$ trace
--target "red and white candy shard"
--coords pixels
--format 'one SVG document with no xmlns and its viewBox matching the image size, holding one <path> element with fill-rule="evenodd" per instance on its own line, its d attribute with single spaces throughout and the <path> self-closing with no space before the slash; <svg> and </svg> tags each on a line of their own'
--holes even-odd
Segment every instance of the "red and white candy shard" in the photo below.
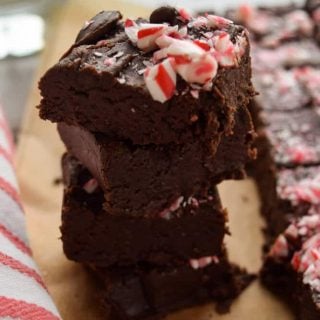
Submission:
<svg viewBox="0 0 320 320">
<path fill-rule="evenodd" d="M 212 264 L 213 263 L 218 264 L 219 262 L 219 258 L 216 256 L 208 256 L 206 257 L 202 257 L 198 259 L 190 259 L 189 262 L 190 266 L 195 270 L 199 269 L 204 268 Z"/>
<path fill-rule="evenodd" d="M 184 198 L 185 197 L 181 196 L 175 200 L 169 207 L 164 209 L 164 210 L 159 213 L 159 217 L 164 219 L 169 220 L 172 218 L 172 213 L 173 213 L 179 209 L 184 200 Z"/>
<path fill-rule="evenodd" d="M 212 55 L 208 53 L 204 53 L 203 55 L 193 60 L 189 63 L 176 63 L 176 69 L 179 75 L 186 81 L 191 83 L 205 84 L 213 80 L 212 79 L 216 76 L 218 68 L 218 64 L 216 60 Z"/>
<path fill-rule="evenodd" d="M 158 24 L 142 23 L 138 24 L 132 20 L 126 20 L 125 25 L 125 31 L 132 43 L 142 50 L 146 52 L 159 48 L 159 51 L 154 52 L 152 61 L 159 64 L 152 67 L 148 67 L 144 74 L 146 85 L 153 99 L 162 103 L 170 99 L 175 93 L 177 79 L 176 74 L 179 74 L 187 83 L 202 85 L 202 90 L 210 90 L 212 82 L 216 75 L 218 70 L 218 63 L 222 66 L 229 67 L 237 65 L 239 59 L 245 52 L 246 41 L 245 37 L 239 38 L 236 44 L 233 44 L 228 33 L 220 30 L 226 28 L 233 22 L 227 19 L 213 15 L 209 15 L 195 19 L 183 9 L 179 10 L 180 20 L 191 23 L 181 28 L 177 26 L 172 27 L 166 24 Z M 206 36 L 201 39 L 194 39 L 192 35 L 188 35 L 188 27 L 202 27 L 211 28 L 213 32 L 206 32 Z M 199 96 L 199 91 L 192 91 L 191 93 L 196 100 Z"/>
<path fill-rule="evenodd" d="M 127 19 L 125 23 L 125 31 L 132 43 L 136 44 L 138 48 L 142 50 L 147 52 L 153 50 L 157 48 L 156 41 L 157 38 L 166 33 L 173 33 L 178 31 L 178 26 L 172 27 L 165 24 L 156 24 L 144 23 L 138 24 L 132 20 Z"/>
<path fill-rule="evenodd" d="M 173 58 L 168 58 L 159 64 L 152 67 L 148 67 L 144 73 L 144 77 L 146 85 L 150 93 L 154 100 L 162 103 L 170 99 L 174 95 L 176 86 L 176 74 L 174 68 L 175 63 Z"/>
<path fill-rule="evenodd" d="M 215 50 L 213 54 L 221 66 L 230 67 L 238 64 L 237 57 L 238 57 L 237 53 L 238 53 L 235 46 L 232 42 L 229 34 L 225 32 L 221 32 L 218 36 L 214 37 L 214 46 Z"/>
<path fill-rule="evenodd" d="M 83 188 L 88 194 L 92 194 L 93 193 L 97 190 L 98 186 L 98 183 L 96 179 L 93 178 L 89 180 L 84 184 Z"/>
<path fill-rule="evenodd" d="M 283 235 L 279 235 L 278 237 L 271 248 L 270 252 L 268 253 L 272 256 L 281 257 L 287 257 L 289 253 L 288 243 L 286 237 Z"/>
<path fill-rule="evenodd" d="M 295 204 L 302 202 L 307 202 L 311 204 L 316 205 L 320 204 L 320 176 L 316 175 L 315 177 L 311 178 L 305 179 L 301 181 L 295 185 L 286 187 L 279 189 L 280 193 L 284 198 L 288 198 Z"/>
<path fill-rule="evenodd" d="M 233 22 L 231 20 L 218 16 L 214 15 L 210 15 L 208 14 L 207 16 L 208 26 L 213 28 L 217 28 L 221 29 L 229 27 Z"/>
</svg>

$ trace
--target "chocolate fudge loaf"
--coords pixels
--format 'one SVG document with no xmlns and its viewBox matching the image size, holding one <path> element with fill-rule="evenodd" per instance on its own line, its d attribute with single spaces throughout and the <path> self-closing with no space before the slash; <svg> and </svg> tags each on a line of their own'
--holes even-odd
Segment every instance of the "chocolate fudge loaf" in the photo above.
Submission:
<svg viewBox="0 0 320 320">
<path fill-rule="evenodd" d="M 206 194 L 197 194 L 187 199 L 180 198 L 169 208 L 152 216 L 137 216 L 115 215 L 110 213 L 103 208 L 104 198 L 103 193 L 89 172 L 74 158 L 69 155 L 65 154 L 63 158 L 63 171 L 65 187 L 62 214 L 62 225 L 61 229 L 64 252 L 69 259 L 84 263 L 89 263 L 100 266 L 121 265 L 133 265 L 141 263 L 164 265 L 176 265 L 204 257 L 208 260 L 221 253 L 224 236 L 227 232 L 226 225 L 227 214 L 222 208 L 215 186 Z"/>
<path fill-rule="evenodd" d="M 76 126 L 80 125 L 92 132 L 98 132 L 119 140 L 127 140 L 140 145 L 149 144 L 188 143 L 201 140 L 209 141 L 210 145 L 219 140 L 220 134 L 230 134 L 233 130 L 235 112 L 241 107 L 246 107 L 254 93 L 251 81 L 251 71 L 248 40 L 245 29 L 225 19 L 211 15 L 194 19 L 183 10 L 179 11 L 173 8 L 164 7 L 157 10 L 150 16 L 150 23 L 141 19 L 122 21 L 120 12 L 102 12 L 90 20 L 81 31 L 76 42 L 60 61 L 44 75 L 40 82 L 40 87 L 42 98 L 40 109 L 41 118 Z"/>
<path fill-rule="evenodd" d="M 294 220 L 290 226 L 279 236 L 271 248 L 268 254 L 263 268 L 261 274 L 261 279 L 266 286 L 290 305 L 299 320 L 316 320 L 320 318 L 320 277 L 319 272 L 320 264 L 320 252 L 319 248 L 320 240 L 320 217 L 319 208 L 312 208 L 308 214 L 301 218 Z"/>
<path fill-rule="evenodd" d="M 187 199 L 195 194 L 200 194 L 225 179 L 244 178 L 244 167 L 254 154 L 251 145 L 254 133 L 250 116 L 246 108 L 240 108 L 236 114 L 234 131 L 232 135 L 223 137 L 216 153 L 200 142 L 196 141 L 181 145 L 172 144 L 164 146 L 155 145 L 147 146 L 135 146 L 127 142 L 115 141 L 100 134 L 94 134 L 80 127 L 70 126 L 63 123 L 58 124 L 59 133 L 69 152 L 81 161 L 83 165 L 89 169 L 104 191 L 106 200 L 105 205 L 106 210 L 111 213 L 124 215 L 145 216 L 158 215 L 162 211 L 176 203 L 181 197 Z"/>
<path fill-rule="evenodd" d="M 186 265 L 174 268 L 154 268 L 148 269 L 138 268 L 118 268 L 116 269 L 94 268 L 94 272 L 98 277 L 99 283 L 101 283 L 101 293 L 104 299 L 106 308 L 111 309 L 111 318 L 120 320 L 135 319 L 160 319 L 170 312 L 208 302 L 213 301 L 221 305 L 224 310 L 228 310 L 228 306 L 252 281 L 253 277 L 237 267 L 229 263 L 225 253 L 215 258 L 210 264 L 200 261 L 192 266 Z"/>
</svg>

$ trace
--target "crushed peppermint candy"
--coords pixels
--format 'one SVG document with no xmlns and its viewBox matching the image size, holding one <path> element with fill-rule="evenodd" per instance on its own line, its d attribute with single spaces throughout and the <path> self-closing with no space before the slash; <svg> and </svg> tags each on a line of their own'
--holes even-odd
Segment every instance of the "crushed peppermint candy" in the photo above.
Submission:
<svg viewBox="0 0 320 320">
<path fill-rule="evenodd" d="M 297 181 L 293 184 L 287 185 L 284 182 L 284 185 L 280 184 L 277 189 L 278 192 L 283 199 L 290 199 L 292 203 L 296 205 L 301 202 L 307 202 L 314 205 L 320 205 L 320 174 L 316 174 L 315 176 L 309 176 L 299 181 Z"/>
<path fill-rule="evenodd" d="M 158 64 L 152 67 L 148 67 L 144 73 L 144 77 L 146 85 L 153 99 L 162 103 L 170 99 L 174 95 L 176 87 L 177 76 L 174 70 L 174 65 L 175 63 L 173 58 L 169 58 Z"/>
<path fill-rule="evenodd" d="M 160 24 L 136 22 L 130 19 L 125 20 L 125 31 L 131 42 L 144 52 L 154 51 L 152 61 L 152 66 L 148 65 L 144 73 L 144 76 L 147 88 L 154 100 L 164 103 L 178 93 L 176 89 L 177 74 L 189 84 L 195 83 L 204 86 L 199 89 L 211 90 L 212 86 L 212 81 L 216 77 L 219 65 L 223 67 L 229 67 L 238 66 L 240 60 L 245 51 L 247 44 L 245 32 L 238 36 L 235 43 L 231 41 L 230 36 L 226 31 L 233 23 L 232 21 L 215 15 L 208 15 L 204 17 L 193 18 L 185 9 L 178 9 L 179 17 L 177 18 L 189 25 L 180 27 L 178 25 L 170 26 L 166 23 Z M 188 34 L 188 28 L 201 29 L 200 36 L 197 40 L 193 33 Z M 194 98 L 198 98 L 198 92 L 192 89 L 190 93 Z"/>
<path fill-rule="evenodd" d="M 266 47 L 275 47 L 283 40 L 291 39 L 295 38 L 301 34 L 305 36 L 311 36 L 314 28 L 314 23 L 309 15 L 305 11 L 297 9 L 280 17 L 270 12 L 263 10 L 255 9 L 247 5 L 244 5 L 239 8 L 237 16 L 239 20 L 243 22 L 251 30 L 261 36 L 261 44 Z"/>
<path fill-rule="evenodd" d="M 98 181 L 95 179 L 93 178 L 89 180 L 83 185 L 83 189 L 89 194 L 91 194 L 95 192 L 98 188 Z"/>
<path fill-rule="evenodd" d="M 110 66 L 111 66 L 116 63 L 116 59 L 113 57 L 114 58 L 109 58 L 109 57 L 105 59 L 103 63 L 105 64 L 103 65 Z"/>
<path fill-rule="evenodd" d="M 177 198 L 170 206 L 159 213 L 159 217 L 164 219 L 169 220 L 172 218 L 172 214 L 180 208 L 184 200 L 184 197 L 181 196 Z"/>
<path fill-rule="evenodd" d="M 283 234 L 279 236 L 270 250 L 269 255 L 278 259 L 285 259 L 289 257 L 292 268 L 296 271 L 302 274 L 303 283 L 310 286 L 312 290 L 320 292 L 320 214 L 318 209 L 316 211 L 296 220 L 287 228 Z M 294 245 L 289 245 L 290 242 L 296 243 L 297 238 L 301 244 L 300 248 L 294 249 Z"/>
<path fill-rule="evenodd" d="M 219 258 L 216 256 L 208 256 L 206 257 L 202 257 L 198 259 L 190 259 L 189 262 L 190 266 L 195 270 L 201 269 L 206 267 L 214 263 L 217 264 L 220 262 Z"/>
<path fill-rule="evenodd" d="M 104 55 L 100 52 L 94 52 L 93 55 L 97 57 L 101 57 Z"/>
</svg>

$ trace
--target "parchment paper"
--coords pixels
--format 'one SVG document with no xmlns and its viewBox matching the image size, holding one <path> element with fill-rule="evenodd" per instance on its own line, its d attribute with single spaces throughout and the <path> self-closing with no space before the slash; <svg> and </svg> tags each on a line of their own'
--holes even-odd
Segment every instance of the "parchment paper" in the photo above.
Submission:
<svg viewBox="0 0 320 320">
<path fill-rule="evenodd" d="M 62 187 L 54 184 L 54 180 L 60 177 L 60 157 L 64 149 L 57 136 L 55 125 L 38 119 L 38 113 L 35 107 L 39 102 L 39 96 L 36 83 L 40 77 L 49 66 L 53 65 L 72 42 L 77 32 L 86 20 L 102 9 L 119 9 L 127 16 L 135 17 L 147 15 L 147 10 L 119 1 L 74 1 L 69 2 L 62 10 L 56 12 L 50 20 L 50 26 L 47 47 L 43 55 L 43 59 L 30 96 L 17 154 L 17 168 L 23 200 L 25 205 L 28 230 L 34 255 L 47 285 L 62 315 L 64 320 L 78 320 L 103 319 L 95 295 L 95 290 L 88 276 L 82 267 L 66 260 L 62 252 L 59 229 L 62 192 Z M 263 224 L 258 211 L 259 205 L 255 187 L 252 181 L 226 182 L 220 188 L 223 204 L 229 209 L 232 237 L 228 237 L 227 242 L 230 253 L 231 260 L 236 262 L 254 272 L 260 268 L 261 246 L 264 240 L 261 231 Z M 183 311 L 167 317 L 171 320 L 213 320 L 293 320 L 292 316 L 285 307 L 259 285 L 256 280 L 234 304 L 230 314 L 220 316 L 215 314 L 213 304 Z"/>
</svg>

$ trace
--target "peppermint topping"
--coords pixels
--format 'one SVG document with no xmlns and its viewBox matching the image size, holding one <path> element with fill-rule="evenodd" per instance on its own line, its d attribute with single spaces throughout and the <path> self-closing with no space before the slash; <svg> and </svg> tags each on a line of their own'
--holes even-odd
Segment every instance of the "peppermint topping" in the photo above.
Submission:
<svg viewBox="0 0 320 320">
<path fill-rule="evenodd" d="M 98 183 L 96 179 L 93 178 L 89 180 L 84 184 L 83 188 L 88 194 L 92 194 L 93 193 L 97 190 L 98 186 Z"/>
<path fill-rule="evenodd" d="M 301 202 L 307 202 L 311 204 L 316 205 L 320 204 L 320 172 L 314 176 L 309 176 L 296 182 L 292 184 L 287 185 L 286 178 L 284 182 L 279 185 L 277 189 L 278 193 L 282 199 L 289 199 L 295 205 Z M 286 173 L 283 174 L 286 175 Z"/>
<path fill-rule="evenodd" d="M 217 73 L 219 65 L 223 67 L 230 67 L 237 66 L 241 57 L 244 53 L 247 45 L 247 41 L 244 33 L 236 39 L 236 43 L 231 42 L 230 35 L 225 31 L 234 23 L 227 19 L 213 15 L 208 15 L 205 17 L 199 17 L 195 19 L 188 13 L 184 9 L 180 9 L 178 19 L 188 23 L 188 26 L 170 26 L 167 24 L 137 23 L 129 18 L 125 22 L 125 32 L 133 44 L 143 51 L 148 52 L 155 50 L 153 57 L 153 61 L 154 65 L 146 69 L 144 75 L 146 85 L 153 99 L 162 103 L 172 98 L 176 91 L 177 74 L 189 84 L 197 84 L 201 85 L 200 89 L 207 90 L 211 90 L 212 84 L 211 84 Z M 191 28 L 200 29 L 206 28 L 204 32 L 200 34 L 196 40 Z M 190 90 L 190 93 L 196 100 L 199 96 L 199 91 Z M 191 33 L 188 32 L 190 28 Z"/>
<path fill-rule="evenodd" d="M 179 209 L 184 200 L 184 197 L 180 196 L 182 197 L 177 198 L 169 207 L 165 209 L 161 212 L 159 213 L 159 217 L 164 219 L 169 220 L 172 218 L 172 213 L 173 213 Z"/>
<path fill-rule="evenodd" d="M 320 292 L 320 214 L 316 209 L 316 211 L 293 222 L 282 235 L 280 235 L 269 252 L 269 255 L 275 258 L 280 259 L 289 258 L 293 269 L 302 274 L 303 279 L 303 283 L 309 285 L 313 291 Z M 300 244 L 299 248 L 295 249 L 297 240 L 299 240 Z M 290 242 L 294 243 L 289 245 Z"/>
<path fill-rule="evenodd" d="M 265 10 L 257 10 L 246 5 L 245 6 L 241 6 L 238 12 L 238 18 L 250 28 L 254 32 L 262 36 L 261 44 L 267 47 L 275 47 L 283 40 L 295 38 L 299 35 L 310 36 L 312 35 L 314 24 L 312 20 L 306 12 L 302 10 L 296 10 L 280 17 L 273 14 Z"/>
<path fill-rule="evenodd" d="M 174 69 L 175 65 L 175 62 L 173 58 L 165 60 L 159 64 L 152 67 L 148 67 L 144 73 L 144 77 L 146 85 L 150 93 L 155 100 L 162 103 L 170 99 L 174 95 L 176 86 L 176 74 Z"/>
<path fill-rule="evenodd" d="M 197 259 L 190 259 L 189 262 L 190 266 L 195 270 L 199 269 L 204 268 L 212 264 L 213 263 L 218 264 L 219 262 L 219 258 L 216 256 L 207 256 L 209 257 L 204 257 Z"/>
</svg>

